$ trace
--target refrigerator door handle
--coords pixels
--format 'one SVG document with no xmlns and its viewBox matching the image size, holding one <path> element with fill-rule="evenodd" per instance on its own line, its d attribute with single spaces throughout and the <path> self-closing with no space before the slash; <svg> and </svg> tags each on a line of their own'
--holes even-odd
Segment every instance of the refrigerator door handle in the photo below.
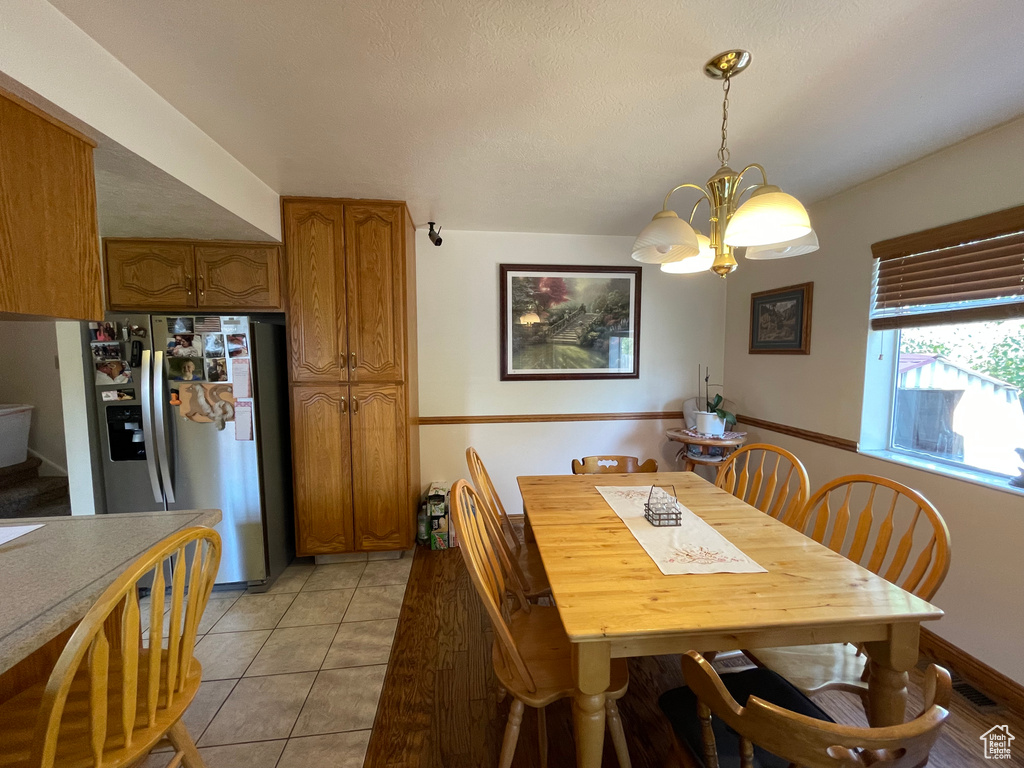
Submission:
<svg viewBox="0 0 1024 768">
<path fill-rule="evenodd" d="M 150 374 L 152 366 L 151 351 L 147 349 L 142 352 L 141 365 L 141 397 L 144 447 L 148 472 L 155 501 L 162 504 L 163 498 L 159 480 L 155 450 L 155 442 L 153 438 L 152 398 Z"/>
<path fill-rule="evenodd" d="M 159 466 L 163 483 L 164 494 L 168 503 L 175 503 L 173 485 L 169 463 L 169 451 L 165 426 L 165 401 L 167 396 L 164 385 L 165 379 L 163 374 L 164 370 L 163 360 L 165 352 L 156 350 L 152 373 L 155 433 L 159 462 Z"/>
</svg>

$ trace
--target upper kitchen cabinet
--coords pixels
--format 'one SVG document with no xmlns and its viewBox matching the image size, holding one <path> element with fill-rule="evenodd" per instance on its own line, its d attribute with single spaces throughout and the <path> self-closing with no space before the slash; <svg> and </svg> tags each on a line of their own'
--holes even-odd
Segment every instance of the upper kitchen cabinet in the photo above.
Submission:
<svg viewBox="0 0 1024 768">
<path fill-rule="evenodd" d="M 279 248 L 275 246 L 258 246 L 200 245 L 194 246 L 197 280 L 198 307 L 243 307 L 247 309 L 275 309 L 281 307 L 280 267 Z"/>
<path fill-rule="evenodd" d="M 105 240 L 108 303 L 111 309 L 125 311 L 135 309 L 172 309 L 195 306 L 194 293 L 194 272 L 192 247 L 189 243 L 123 241 Z"/>
<path fill-rule="evenodd" d="M 279 246 L 261 243 L 219 242 L 179 240 L 110 239 L 104 240 L 106 263 L 108 308 L 117 311 L 185 311 L 199 309 L 214 311 L 269 311 L 282 309 Z"/>
<path fill-rule="evenodd" d="M 351 381 L 382 382 L 403 380 L 404 336 L 405 257 L 403 246 L 404 204 L 350 204 L 345 207 L 346 264 L 348 308 L 347 315 L 350 377 Z"/>
<path fill-rule="evenodd" d="M 0 89 L 0 313 L 87 320 L 101 319 L 103 315 L 93 156 L 94 141 L 17 97 Z"/>
<path fill-rule="evenodd" d="M 286 200 L 283 205 L 283 227 L 289 266 L 288 272 L 289 294 L 289 334 L 292 380 L 296 382 L 347 382 L 348 359 L 348 343 L 344 319 L 346 312 L 344 239 L 345 207 L 341 202 L 325 201 Z"/>
</svg>

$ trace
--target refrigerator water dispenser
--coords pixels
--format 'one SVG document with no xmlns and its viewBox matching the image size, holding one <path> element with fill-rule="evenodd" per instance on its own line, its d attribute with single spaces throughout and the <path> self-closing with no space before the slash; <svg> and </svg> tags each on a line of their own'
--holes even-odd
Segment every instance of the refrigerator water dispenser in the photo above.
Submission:
<svg viewBox="0 0 1024 768">
<path fill-rule="evenodd" d="M 106 410 L 106 415 L 111 461 L 117 462 L 124 461 L 145 461 L 146 455 L 144 436 L 142 429 L 142 406 L 109 406 Z"/>
</svg>

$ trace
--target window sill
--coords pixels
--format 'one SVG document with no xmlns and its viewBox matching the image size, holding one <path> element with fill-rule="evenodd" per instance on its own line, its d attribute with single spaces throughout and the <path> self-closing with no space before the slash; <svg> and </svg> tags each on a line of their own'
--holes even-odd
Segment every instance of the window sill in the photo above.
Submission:
<svg viewBox="0 0 1024 768">
<path fill-rule="evenodd" d="M 875 450 L 859 449 L 859 453 L 874 458 L 911 467 L 920 470 L 968 482 L 973 484 L 1019 496 L 1024 496 L 1024 489 L 1007 485 L 1007 481 L 986 473 L 965 468 L 960 468 L 937 462 L 932 462 L 889 450 Z"/>
</svg>

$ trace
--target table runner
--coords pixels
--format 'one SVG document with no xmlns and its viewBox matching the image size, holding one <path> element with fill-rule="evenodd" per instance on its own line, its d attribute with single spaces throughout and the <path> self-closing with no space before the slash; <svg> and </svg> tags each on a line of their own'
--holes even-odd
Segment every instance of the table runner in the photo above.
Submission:
<svg viewBox="0 0 1024 768">
<path fill-rule="evenodd" d="M 715 573 L 762 573 L 768 571 L 752 560 L 693 512 L 680 503 L 682 521 L 680 526 L 655 527 L 644 518 L 644 505 L 651 491 L 651 486 L 597 486 L 598 490 L 615 513 L 623 522 L 664 575 Z"/>
</svg>

